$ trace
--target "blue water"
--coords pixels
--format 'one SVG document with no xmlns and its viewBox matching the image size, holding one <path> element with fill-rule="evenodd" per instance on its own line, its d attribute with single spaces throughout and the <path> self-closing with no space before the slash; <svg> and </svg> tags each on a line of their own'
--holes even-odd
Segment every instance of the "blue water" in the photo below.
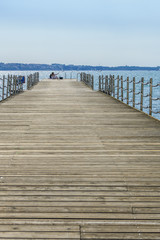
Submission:
<svg viewBox="0 0 160 240">
<path fill-rule="evenodd" d="M 98 80 L 99 75 L 111 75 L 109 74 L 115 75 L 116 78 L 119 74 L 119 76 L 123 76 L 124 81 L 127 77 L 129 77 L 131 81 L 134 76 L 136 78 L 136 82 L 140 81 L 143 76 L 144 78 L 144 83 L 148 82 L 152 77 L 153 79 L 153 85 L 155 85 L 160 82 L 160 71 L 84 71 L 87 73 L 94 75 L 94 90 L 98 90 L 99 84 L 99 78 Z M 3 75 L 13 74 L 11 75 L 21 75 L 26 76 L 35 72 L 36 71 L 0 71 L 0 77 L 1 79 Z M 80 78 L 80 72 L 76 71 L 65 71 L 67 72 L 61 71 L 60 70 L 59 75 L 60 76 L 64 78 Z M 39 71 L 40 76 L 40 80 L 44 79 L 49 78 L 51 71 Z M 153 98 L 160 98 L 160 86 L 153 88 Z M 152 108 L 154 112 L 160 111 L 160 102 L 159 100 L 157 101 L 153 101 L 153 108 Z M 144 86 L 144 95 L 147 95 L 149 92 L 149 85 L 145 85 L 147 86 Z M 144 98 L 144 107 L 147 107 L 149 104 L 149 98 Z M 136 92 L 138 93 L 140 90 L 140 84 L 136 84 Z M 140 95 L 136 95 L 136 103 L 140 103 Z M 158 119 L 160 119 L 160 114 L 154 114 L 154 113 L 151 115 Z M 141 105 L 136 105 L 136 108 L 139 109 Z M 130 101 L 132 98 L 132 92 L 130 95 Z M 148 113 L 148 109 L 144 109 L 145 112 Z M 26 83 L 23 88 L 26 89 Z M 131 83 L 130 89 L 132 89 L 132 85 Z M 127 84 L 125 82 L 124 87 L 125 88 L 126 88 L 125 84 Z M 125 97 L 125 92 L 124 94 L 124 99 Z M 55 73 L 58 73 L 56 70 Z M 1 80 L 0 83 L 1 85 Z M 1 90 L 0 93 L 1 95 Z"/>
</svg>

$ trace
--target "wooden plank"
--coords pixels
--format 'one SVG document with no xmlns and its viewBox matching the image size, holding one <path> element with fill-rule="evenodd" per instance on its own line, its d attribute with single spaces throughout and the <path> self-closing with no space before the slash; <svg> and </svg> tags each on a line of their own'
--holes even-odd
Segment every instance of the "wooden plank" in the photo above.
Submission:
<svg viewBox="0 0 160 240">
<path fill-rule="evenodd" d="M 10 190 L 15 191 L 19 190 L 32 191 L 63 191 L 81 191 L 96 191 L 94 192 L 101 191 L 117 191 L 115 192 L 123 191 L 127 191 L 127 187 L 119 186 L 108 186 L 104 187 L 98 186 L 99 187 L 93 186 L 75 186 L 77 187 L 70 185 L 64 185 L 60 186 L 48 185 L 44 186 L 38 185 L 33 186 L 31 185 L 25 185 L 27 186 L 21 185 L 0 185 L 0 191 L 4 191 Z M 160 187 L 151 187 L 152 190 L 156 191 L 160 190 Z M 0 192 L 1 193 L 3 192 Z"/>
<path fill-rule="evenodd" d="M 5 225 L 43 225 L 61 225 L 74 226 L 78 226 L 80 227 L 85 225 L 89 225 L 94 227 L 99 226 L 103 226 L 107 225 L 108 226 L 112 225 L 129 226 L 135 225 L 140 226 L 149 225 L 150 227 L 155 226 L 160 226 L 160 220 L 154 219 L 150 220 L 152 219 L 103 219 L 105 220 L 97 219 L 52 219 L 27 219 L 23 218 L 17 219 L 18 218 L 10 219 L 6 219 L 2 218 L 4 219 L 0 219 L 0 224 Z"/>
<path fill-rule="evenodd" d="M 151 207 L 145 208 L 147 207 L 143 207 L 139 208 L 141 207 L 137 208 L 139 207 L 135 208 L 135 206 L 133 209 L 133 213 L 138 214 L 155 214 L 153 213 L 157 214 L 160 213 L 160 207 Z"/>
<path fill-rule="evenodd" d="M 93 239 L 100 240 L 98 239 L 109 240 L 115 239 L 118 240 L 122 239 L 125 240 L 130 240 L 128 239 L 137 240 L 143 239 L 150 240 L 159 240 L 159 233 L 83 233 L 81 234 L 81 238 L 82 240 L 89 239 Z"/>
<path fill-rule="evenodd" d="M 139 197 L 143 199 L 143 197 L 146 197 L 146 191 L 142 192 L 138 191 L 140 192 L 116 191 L 99 191 L 101 190 L 93 191 L 89 190 L 85 191 L 81 190 L 77 191 L 76 190 L 72 191 L 69 190 L 65 191 L 60 191 L 52 190 L 53 191 L 46 190 L 48 191 L 40 190 L 41 191 L 36 190 L 30 191 L 32 190 L 26 191 L 28 190 L 21 191 L 15 190 L 9 191 L 5 190 L 7 191 L 0 191 L 0 196 L 23 196 L 64 196 L 75 196 L 96 197 L 100 197 L 98 196 L 105 197 L 115 197 L 116 200 L 116 197 Z M 147 197 L 160 197 L 160 192 L 156 192 L 150 191 L 152 192 L 147 192 Z"/>
<path fill-rule="evenodd" d="M 112 233 L 140 233 L 144 232 L 149 233 L 153 232 L 156 233 L 160 233 L 160 228 L 159 226 L 149 225 L 142 225 L 138 226 L 135 224 L 136 225 L 129 224 L 131 225 L 120 224 L 122 225 L 115 225 L 111 224 L 113 225 L 100 225 L 92 226 L 86 225 L 81 227 L 81 232 L 84 233 Z"/>
<path fill-rule="evenodd" d="M 87 220 L 93 219 L 97 220 L 98 219 L 102 220 L 113 219 L 124 219 L 128 220 L 138 219 L 145 220 L 145 219 L 156 220 L 154 219 L 160 220 L 160 214 L 138 214 L 120 213 L 98 213 L 100 212 L 95 213 L 89 212 L 91 213 L 71 213 L 73 212 L 65 213 L 47 213 L 49 212 L 43 213 L 40 212 L 36 213 L 31 213 L 27 212 L 19 213 L 13 212 L 15 213 L 6 212 L 8 213 L 0 213 L 0 218 L 9 219 L 20 219 L 24 218 L 29 219 L 35 218 L 33 219 L 89 219 Z"/>
<path fill-rule="evenodd" d="M 38 224 L 40 225 L 32 224 L 33 225 L 25 224 L 9 224 L 11 225 L 4 224 L 2 225 L 1 223 L 0 228 L 0 232 L 41 232 L 43 228 L 43 232 L 75 232 L 79 233 L 79 226 L 64 225 L 46 224 Z"/>
<path fill-rule="evenodd" d="M 104 207 L 107 209 L 108 207 L 112 208 L 116 207 L 123 208 L 141 207 L 139 208 L 144 207 L 148 208 L 155 207 L 159 207 L 159 202 L 147 201 L 138 202 L 124 201 L 116 202 L 118 201 L 113 202 L 101 201 L 63 201 L 63 197 L 61 201 L 27 201 L 23 200 L 13 201 L 0 201 L 0 206 L 3 207 L 28 207 L 26 206 L 35 207 L 78 207 L 90 207 L 95 208 Z M 95 210 L 90 210 L 93 211 Z"/>
<path fill-rule="evenodd" d="M 24 232 L 1 232 L 0 235 L 0 240 L 1 238 L 6 239 L 4 238 L 13 239 L 43 239 L 73 239 L 80 240 L 80 234 L 77 232 L 42 232 L 44 231 L 36 232 L 26 232 L 22 231 Z M 23 238 L 22 237 L 23 235 Z"/>
<path fill-rule="evenodd" d="M 117 206 L 118 204 L 118 203 L 123 201 L 124 202 L 153 202 L 154 205 L 154 202 L 159 202 L 160 204 L 160 198 L 158 197 L 146 197 L 148 196 L 142 197 L 105 197 L 101 196 L 97 197 L 91 196 L 93 197 L 83 196 L 45 196 L 41 195 L 29 196 L 24 196 L 22 195 L 18 196 L 14 195 L 16 196 L 1 196 L 1 201 L 44 201 L 51 202 L 56 201 L 56 202 L 60 201 L 64 201 L 69 202 L 67 201 L 74 202 L 80 201 L 87 202 L 117 202 Z"/>
<path fill-rule="evenodd" d="M 0 213 L 78 213 L 76 214 L 81 213 L 132 213 L 132 208 L 130 207 L 124 207 L 120 206 L 114 207 L 93 207 L 68 207 L 70 206 L 64 207 L 60 206 L 54 207 L 53 206 L 47 207 L 39 206 L 41 207 L 22 207 L 16 206 L 18 207 L 0 207 Z M 58 203 L 57 204 L 58 206 Z"/>
</svg>

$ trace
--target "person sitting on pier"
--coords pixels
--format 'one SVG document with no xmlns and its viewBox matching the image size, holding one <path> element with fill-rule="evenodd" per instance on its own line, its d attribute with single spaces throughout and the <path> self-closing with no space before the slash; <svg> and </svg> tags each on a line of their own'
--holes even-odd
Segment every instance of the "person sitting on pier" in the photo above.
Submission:
<svg viewBox="0 0 160 240">
<path fill-rule="evenodd" d="M 50 79 L 58 79 L 57 75 L 60 73 L 55 74 L 53 71 L 50 75 Z"/>
</svg>

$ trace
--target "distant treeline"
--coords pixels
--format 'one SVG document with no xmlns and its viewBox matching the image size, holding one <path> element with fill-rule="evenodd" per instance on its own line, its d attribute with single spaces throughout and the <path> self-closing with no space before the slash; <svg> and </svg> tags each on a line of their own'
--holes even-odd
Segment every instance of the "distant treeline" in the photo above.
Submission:
<svg viewBox="0 0 160 240">
<path fill-rule="evenodd" d="M 160 66 L 154 67 L 148 67 L 130 66 L 119 66 L 115 67 L 99 66 L 81 65 L 74 65 L 56 64 L 31 64 L 13 63 L 0 63 L 0 71 L 12 71 L 10 70 L 16 71 L 20 70 L 21 71 L 53 71 L 51 70 L 58 71 L 105 71 L 109 70 L 116 71 L 120 71 L 124 70 L 129 71 L 143 70 L 156 71 L 160 70 Z"/>
</svg>

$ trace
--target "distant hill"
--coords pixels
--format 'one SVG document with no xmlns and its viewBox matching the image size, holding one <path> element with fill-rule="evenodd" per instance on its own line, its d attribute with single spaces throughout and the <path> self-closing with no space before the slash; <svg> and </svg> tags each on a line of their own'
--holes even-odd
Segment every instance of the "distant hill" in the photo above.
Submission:
<svg viewBox="0 0 160 240">
<path fill-rule="evenodd" d="M 160 66 L 154 67 L 148 67 L 130 66 L 119 66 L 115 67 L 99 66 L 81 65 L 74 65 L 56 64 L 58 63 L 50 64 L 32 64 L 14 63 L 0 63 L 0 71 L 12 71 L 10 70 L 17 71 L 28 71 L 26 70 L 33 71 L 53 71 L 51 70 L 58 71 L 100 71 L 105 71 L 109 70 L 116 71 L 120 71 L 124 70 L 129 71 L 142 70 L 146 70 L 150 71 L 153 70 L 157 71 L 160 70 Z"/>
</svg>

